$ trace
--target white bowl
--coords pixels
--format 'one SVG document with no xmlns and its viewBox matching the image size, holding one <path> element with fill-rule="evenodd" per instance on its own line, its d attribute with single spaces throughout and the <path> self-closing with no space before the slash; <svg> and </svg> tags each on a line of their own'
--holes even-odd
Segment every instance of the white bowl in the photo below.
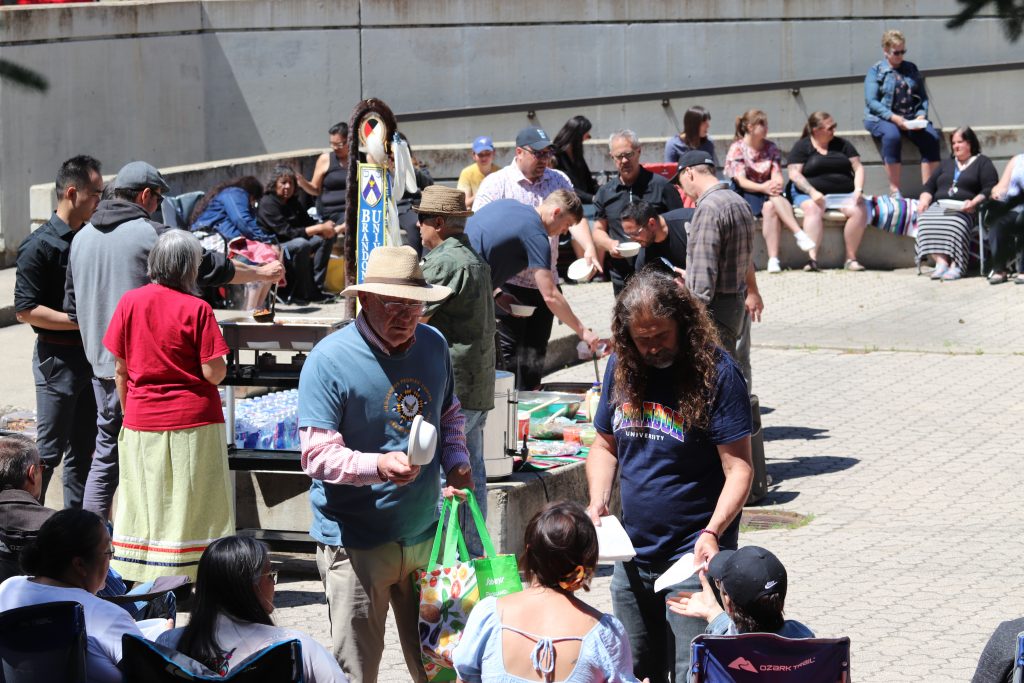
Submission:
<svg viewBox="0 0 1024 683">
<path fill-rule="evenodd" d="M 636 242 L 626 242 L 618 244 L 618 251 L 621 256 L 625 258 L 635 257 L 639 252 L 641 248 L 640 244 Z"/>
<path fill-rule="evenodd" d="M 567 269 L 567 275 L 569 279 L 582 283 L 587 282 L 596 274 L 596 268 L 583 257 L 574 261 Z"/>
<path fill-rule="evenodd" d="M 407 453 L 411 465 L 423 466 L 429 464 L 434 458 L 437 442 L 437 431 L 430 423 L 425 421 L 420 414 L 413 418 L 408 441 Z"/>
<path fill-rule="evenodd" d="M 519 304 L 510 304 L 510 309 L 512 314 L 519 317 L 529 317 L 535 312 L 536 308 L 535 306 L 531 306 Z"/>
</svg>

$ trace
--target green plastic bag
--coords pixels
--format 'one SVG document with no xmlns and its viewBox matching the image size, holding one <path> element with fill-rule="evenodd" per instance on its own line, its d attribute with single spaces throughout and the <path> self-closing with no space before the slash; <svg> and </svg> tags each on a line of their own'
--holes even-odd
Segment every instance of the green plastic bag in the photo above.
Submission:
<svg viewBox="0 0 1024 683">
<path fill-rule="evenodd" d="M 471 490 L 465 488 L 463 492 L 467 494 L 466 504 L 470 511 L 472 520 L 480 537 L 485 557 L 472 559 L 472 564 L 475 572 L 480 598 L 492 596 L 498 597 L 523 590 L 518 568 L 517 558 L 511 554 L 497 554 L 478 505 Z"/>
</svg>

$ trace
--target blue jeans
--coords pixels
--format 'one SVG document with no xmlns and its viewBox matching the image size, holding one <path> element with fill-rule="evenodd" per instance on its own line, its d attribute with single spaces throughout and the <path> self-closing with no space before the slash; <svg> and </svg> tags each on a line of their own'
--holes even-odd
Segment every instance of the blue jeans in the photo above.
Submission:
<svg viewBox="0 0 1024 683">
<path fill-rule="evenodd" d="M 92 380 L 97 409 L 97 433 L 95 450 L 85 487 L 82 507 L 95 513 L 105 520 L 109 518 L 113 499 L 119 480 L 118 438 L 122 427 L 123 415 L 114 379 L 94 378 Z"/>
<path fill-rule="evenodd" d="M 917 130 L 903 130 L 890 121 L 878 119 L 866 120 L 864 122 L 866 130 L 874 137 L 880 139 L 883 162 L 886 164 L 901 163 L 902 157 L 902 137 L 906 137 L 918 148 L 923 162 L 940 162 L 940 152 L 939 135 L 930 122 L 926 128 Z"/>
<path fill-rule="evenodd" d="M 672 680 L 678 683 L 689 682 L 690 644 L 694 637 L 705 632 L 708 623 L 702 619 L 680 616 L 670 611 L 666 604 L 666 597 L 679 591 L 700 592 L 701 585 L 697 574 L 656 594 L 653 588 L 655 580 L 673 564 L 669 562 L 643 567 L 632 561 L 624 563 L 620 562 L 615 564 L 611 588 L 614 615 L 622 622 L 627 633 L 633 655 L 634 675 L 639 679 L 649 678 L 650 683 L 667 683 L 672 672 Z"/>
<path fill-rule="evenodd" d="M 485 521 L 487 516 L 487 502 L 486 475 L 483 448 L 483 431 L 489 411 L 471 410 L 462 408 L 461 412 L 465 418 L 465 432 L 473 478 L 473 492 Z M 484 555 L 482 543 L 467 506 L 460 506 L 459 521 L 467 547 L 472 557 L 480 557 Z M 442 473 L 442 486 L 446 482 Z"/>
</svg>

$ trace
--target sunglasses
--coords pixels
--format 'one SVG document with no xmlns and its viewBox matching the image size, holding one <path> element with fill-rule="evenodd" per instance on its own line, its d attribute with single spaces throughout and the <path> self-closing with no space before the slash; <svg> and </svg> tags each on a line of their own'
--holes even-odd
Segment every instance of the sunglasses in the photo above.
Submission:
<svg viewBox="0 0 1024 683">
<path fill-rule="evenodd" d="M 833 123 L 832 125 L 828 126 L 823 126 L 819 127 L 820 130 L 833 131 L 837 130 L 837 124 Z"/>
<path fill-rule="evenodd" d="M 622 162 L 631 160 L 636 157 L 638 153 L 635 149 L 629 152 L 625 152 L 617 155 L 612 155 L 612 157 L 615 161 Z"/>
<path fill-rule="evenodd" d="M 895 56 L 902 56 L 906 54 L 907 50 L 903 49 L 904 50 L 893 50 L 892 49 L 891 54 Z"/>
<path fill-rule="evenodd" d="M 535 158 L 540 159 L 546 159 L 550 158 L 554 156 L 554 152 L 551 148 L 547 148 L 543 150 L 535 150 L 529 147 L 522 148 L 526 150 Z"/>
</svg>

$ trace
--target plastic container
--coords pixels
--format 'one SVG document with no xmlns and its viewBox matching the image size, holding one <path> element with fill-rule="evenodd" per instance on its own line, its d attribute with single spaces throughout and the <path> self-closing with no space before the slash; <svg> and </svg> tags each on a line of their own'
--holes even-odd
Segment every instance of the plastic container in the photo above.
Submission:
<svg viewBox="0 0 1024 683">
<path fill-rule="evenodd" d="M 602 386 L 600 382 L 594 382 L 592 386 L 585 395 L 583 404 L 586 417 L 589 422 L 593 422 L 596 411 L 600 401 L 601 396 Z"/>
</svg>

